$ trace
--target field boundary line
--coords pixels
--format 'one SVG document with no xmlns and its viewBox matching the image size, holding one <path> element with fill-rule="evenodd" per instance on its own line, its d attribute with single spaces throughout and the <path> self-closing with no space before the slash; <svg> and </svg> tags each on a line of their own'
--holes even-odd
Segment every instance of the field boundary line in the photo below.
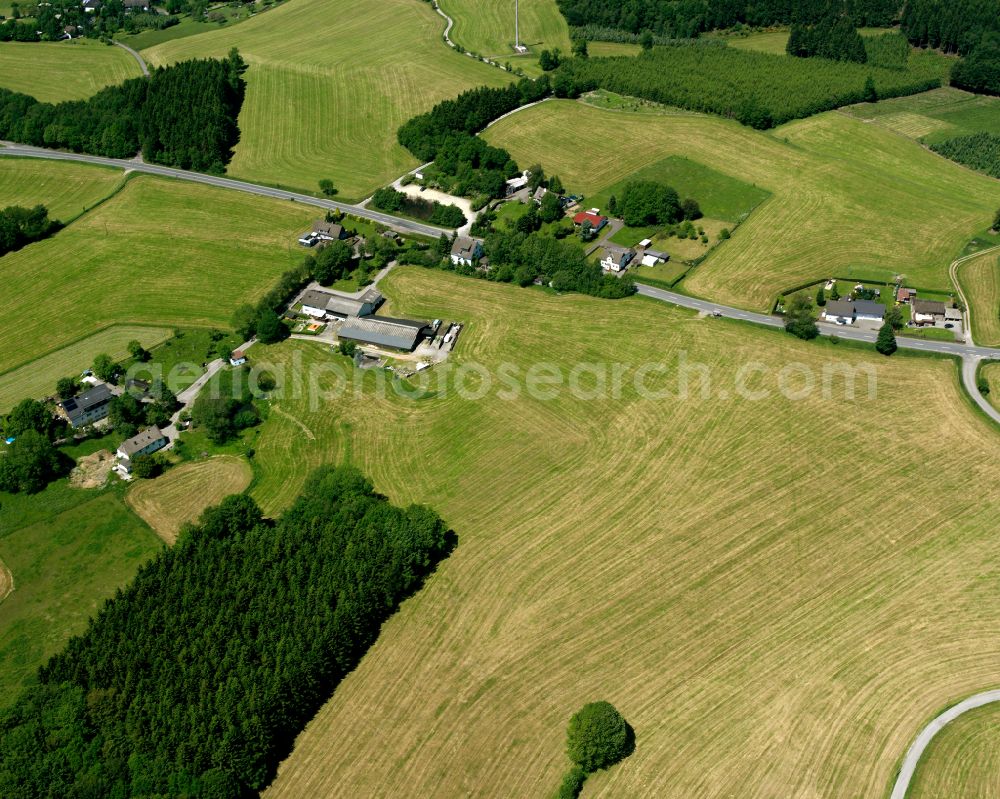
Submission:
<svg viewBox="0 0 1000 799">
<path fill-rule="evenodd" d="M 905 799 L 910 787 L 917 766 L 924 752 L 935 736 L 949 723 L 965 713 L 992 703 L 1000 702 L 1000 689 L 993 689 L 976 694 L 956 704 L 934 717 L 919 733 L 907 751 L 890 795 L 890 799 Z"/>
</svg>

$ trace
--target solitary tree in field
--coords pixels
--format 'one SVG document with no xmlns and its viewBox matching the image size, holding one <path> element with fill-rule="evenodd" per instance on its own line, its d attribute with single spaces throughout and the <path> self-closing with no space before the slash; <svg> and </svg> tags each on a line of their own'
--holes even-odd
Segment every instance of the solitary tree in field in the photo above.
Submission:
<svg viewBox="0 0 1000 799">
<path fill-rule="evenodd" d="M 586 705 L 571 718 L 567 732 L 567 754 L 574 765 L 565 776 L 558 792 L 558 799 L 576 799 L 579 794 L 588 775 L 598 770 L 610 767 L 630 754 L 633 747 L 632 733 L 626 721 L 615 707 L 606 701 L 598 701 Z"/>
<path fill-rule="evenodd" d="M 880 329 L 875 345 L 876 350 L 880 353 L 887 356 L 891 355 L 897 350 L 897 342 L 893 331 L 891 322 L 886 321 Z"/>
<path fill-rule="evenodd" d="M 640 38 L 640 45 L 644 51 L 650 51 L 654 45 L 654 38 L 652 32 L 648 29 L 643 31 Z"/>
<path fill-rule="evenodd" d="M 328 179 L 321 179 L 319 182 L 319 187 L 322 193 L 326 196 L 335 196 L 338 192 L 332 180 Z"/>
<path fill-rule="evenodd" d="M 132 340 L 127 344 L 127 349 L 131 357 L 136 360 L 144 362 L 150 359 L 151 355 L 141 344 L 138 340 Z"/>
</svg>

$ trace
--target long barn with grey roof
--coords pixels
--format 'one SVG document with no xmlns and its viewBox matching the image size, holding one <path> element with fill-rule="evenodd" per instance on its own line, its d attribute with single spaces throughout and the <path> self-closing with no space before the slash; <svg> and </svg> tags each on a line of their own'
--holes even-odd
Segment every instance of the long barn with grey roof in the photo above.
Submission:
<svg viewBox="0 0 1000 799">
<path fill-rule="evenodd" d="M 338 338 L 395 350 L 412 351 L 427 333 L 430 327 L 426 322 L 385 317 L 368 317 L 364 318 L 349 318 L 338 331 Z"/>
<path fill-rule="evenodd" d="M 303 312 L 317 318 L 323 318 L 329 316 L 344 318 L 355 316 L 361 317 L 370 315 L 382 304 L 383 298 L 376 288 L 370 288 L 356 298 L 316 289 L 310 289 L 304 292 L 300 299 Z"/>
</svg>

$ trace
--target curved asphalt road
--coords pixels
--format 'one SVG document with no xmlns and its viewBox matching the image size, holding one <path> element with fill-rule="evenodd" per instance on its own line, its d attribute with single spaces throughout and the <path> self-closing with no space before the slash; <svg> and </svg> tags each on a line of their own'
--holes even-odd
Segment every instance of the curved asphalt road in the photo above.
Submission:
<svg viewBox="0 0 1000 799">
<path fill-rule="evenodd" d="M 150 74 L 149 69 L 145 61 L 138 51 L 120 42 L 115 41 L 114 44 L 128 52 L 136 61 L 145 77 L 149 77 Z"/>
<path fill-rule="evenodd" d="M 893 788 L 890 799 L 905 799 L 906 795 L 919 760 L 935 735 L 946 725 L 964 713 L 991 703 L 1000 702 L 1000 690 L 991 690 L 974 695 L 950 708 L 933 719 L 919 734 L 905 755 L 899 774 Z"/>
<path fill-rule="evenodd" d="M 140 162 L 52 150 L 7 142 L 0 142 L 0 156 L 30 157 L 88 163 L 194 182 L 222 188 L 226 188 L 269 198 L 289 200 L 306 205 L 352 214 L 385 225 L 402 233 L 415 233 L 434 238 L 438 238 L 442 232 L 451 235 L 452 231 L 357 206 L 224 177 Z"/>
</svg>

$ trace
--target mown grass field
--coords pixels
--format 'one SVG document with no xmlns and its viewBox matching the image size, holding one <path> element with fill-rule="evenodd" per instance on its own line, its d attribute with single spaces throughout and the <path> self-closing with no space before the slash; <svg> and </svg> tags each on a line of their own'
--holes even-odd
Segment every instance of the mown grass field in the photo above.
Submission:
<svg viewBox="0 0 1000 799">
<path fill-rule="evenodd" d="M 207 507 L 217 504 L 226 496 L 243 492 L 252 480 L 252 471 L 245 459 L 229 456 L 217 456 L 208 459 L 186 463 L 172 468 L 156 479 L 135 481 L 126 495 L 126 504 L 168 544 L 174 544 L 182 526 L 186 523 L 195 521 Z"/>
<path fill-rule="evenodd" d="M 116 325 L 42 356 L 27 364 L 0 375 L 0 413 L 8 411 L 19 401 L 26 398 L 41 398 L 53 394 L 57 380 L 62 377 L 78 376 L 91 365 L 98 354 L 107 354 L 117 360 L 127 357 L 127 346 L 130 341 L 137 340 L 148 349 L 160 344 L 172 334 L 170 329 L 159 327 L 132 325 Z"/>
<path fill-rule="evenodd" d="M 833 112 L 790 123 L 767 135 L 729 121 L 704 116 L 662 115 L 603 110 L 571 101 L 548 101 L 499 122 L 484 134 L 490 143 L 508 148 L 521 163 L 541 163 L 549 173 L 559 174 L 568 190 L 593 195 L 645 166 L 670 156 L 681 156 L 773 194 L 684 281 L 688 291 L 726 303 L 764 310 L 781 291 L 829 276 L 886 280 L 902 272 L 912 285 L 929 289 L 948 289 L 948 266 L 974 232 L 980 231 L 1000 205 L 1000 183 L 950 163 L 894 133 Z M 599 130 L 614 128 L 614 137 L 579 136 L 580 130 Z"/>
<path fill-rule="evenodd" d="M 506 74 L 453 51 L 440 40 L 445 22 L 428 4 L 411 0 L 344 0 L 333 6 L 323 0 L 290 0 L 286 4 L 236 26 L 172 41 L 143 51 L 149 63 L 156 65 L 197 57 L 223 56 L 235 45 L 249 63 L 246 100 L 239 120 L 241 139 L 228 171 L 234 177 L 316 191 L 319 179 L 331 178 L 344 199 L 360 199 L 418 164 L 396 141 L 396 130 L 407 119 L 464 90 L 481 85 L 504 85 L 511 79 Z"/>
<path fill-rule="evenodd" d="M 1000 254 L 992 252 L 966 262 L 958 267 L 958 278 L 964 293 L 969 299 L 973 339 L 976 344 L 983 346 L 1000 346 Z"/>
<path fill-rule="evenodd" d="M 440 8 L 455 21 L 449 36 L 454 42 L 469 51 L 488 56 L 506 57 L 514 55 L 513 47 L 515 35 L 514 4 L 508 0 L 440 0 Z M 519 3 L 520 39 L 536 56 L 541 50 L 559 48 L 567 55 L 571 46 L 568 27 L 554 0 L 523 0 Z"/>
<path fill-rule="evenodd" d="M 994 704 L 970 711 L 949 724 L 935 736 L 925 752 L 912 781 L 908 799 L 991 799 L 1000 795 L 1000 757 L 996 745 L 1000 724 L 1000 707 Z"/>
<path fill-rule="evenodd" d="M 161 542 L 151 530 L 122 503 L 120 485 L 100 491 L 73 489 L 62 479 L 36 496 L 0 494 L 0 558 L 13 574 L 15 590 L 0 603 L 0 707 L 8 704 L 46 658 L 62 647 L 70 636 L 82 632 L 87 622 L 108 596 L 131 579 L 139 565 L 154 554 Z"/>
<path fill-rule="evenodd" d="M 916 95 L 882 101 L 875 104 L 860 104 L 846 108 L 845 112 L 862 119 L 871 120 L 898 133 L 930 143 L 934 143 L 950 138 L 981 132 L 996 132 L 1000 127 L 1000 98 L 974 94 L 950 87 L 946 87 Z"/>
<path fill-rule="evenodd" d="M 160 326 L 227 326 L 234 309 L 243 302 L 254 302 L 275 284 L 279 275 L 303 258 L 295 238 L 315 213 L 288 203 L 257 198 L 231 191 L 143 176 L 133 179 L 116 196 L 53 237 L 0 258 L 0 319 L 0 370 L 10 370 L 113 324 L 154 324 Z"/>
<path fill-rule="evenodd" d="M 41 203 L 48 208 L 50 217 L 68 222 L 113 193 L 121 186 L 124 179 L 121 170 L 81 164 L 20 158 L 0 157 L 0 207 L 15 205 L 31 207 Z"/>
<path fill-rule="evenodd" d="M 28 94 L 46 102 L 85 99 L 106 86 L 119 83 L 128 78 L 141 76 L 141 70 L 133 57 L 120 48 L 104 45 L 87 39 L 62 42 L 0 42 L 0 87 Z"/>
<path fill-rule="evenodd" d="M 881 359 L 868 349 L 795 341 L 784 334 L 708 319 L 639 298 L 618 302 L 563 296 L 410 268 L 393 273 L 382 287 L 391 298 L 386 313 L 467 321 L 452 368 L 479 362 L 494 376 L 502 363 L 518 375 L 538 361 L 569 369 L 579 363 L 626 363 L 621 394 L 500 397 L 498 381 L 478 401 L 431 388 L 407 398 L 373 391 L 377 375 L 367 371 L 361 397 L 352 382 L 338 395 L 333 375 L 318 382 L 332 397 L 280 397 L 256 444 L 254 495 L 271 514 L 289 505 L 312 467 L 339 459 L 354 462 L 395 502 L 428 502 L 456 530 L 459 544 L 428 584 L 385 625 L 378 641 L 301 736 L 266 797 L 421 796 L 548 796 L 567 768 L 564 739 L 567 718 L 587 700 L 612 700 L 637 731 L 637 752 L 623 764 L 588 781 L 587 797 L 878 796 L 887 791 L 896 764 L 918 728 L 944 702 L 998 681 L 1000 596 L 984 577 L 1000 567 L 994 521 L 1000 505 L 995 431 L 963 400 L 954 363 L 911 356 Z M 855 399 L 847 399 L 838 376 L 828 397 L 785 398 L 777 391 L 778 372 L 795 361 L 786 375 L 790 389 L 846 366 L 876 370 L 877 396 L 871 400 L 861 379 Z M 300 376 L 347 361 L 307 342 L 291 341 L 255 354 L 287 368 L 301 358 Z M 667 364 L 669 372 L 648 382 L 670 397 L 640 397 L 632 385 L 637 366 L 650 362 Z M 706 399 L 692 374 L 688 399 L 680 397 L 680 356 L 708 367 L 712 382 Z M 762 363 L 747 386 L 770 396 L 733 400 L 737 372 L 746 363 Z M 924 458 L 913 460 L 913 439 L 896 433 L 901 418 L 919 432 Z M 469 390 L 484 385 L 470 372 Z"/>
</svg>

